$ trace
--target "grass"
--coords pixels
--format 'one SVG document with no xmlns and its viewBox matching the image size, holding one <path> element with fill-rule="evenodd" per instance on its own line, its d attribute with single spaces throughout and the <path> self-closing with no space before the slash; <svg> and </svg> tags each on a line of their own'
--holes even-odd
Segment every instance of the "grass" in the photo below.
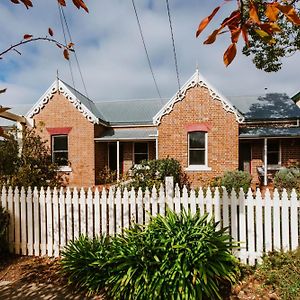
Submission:
<svg viewBox="0 0 300 300">
<path fill-rule="evenodd" d="M 289 300 L 293 300 L 300 299 L 300 247 L 299 250 L 282 253 L 284 252 L 271 252 L 263 258 L 263 263 L 259 266 L 257 268 L 255 272 L 255 277 L 260 281 L 264 282 L 265 285 L 270 285 L 274 290 L 280 297 L 280 299 Z"/>
</svg>

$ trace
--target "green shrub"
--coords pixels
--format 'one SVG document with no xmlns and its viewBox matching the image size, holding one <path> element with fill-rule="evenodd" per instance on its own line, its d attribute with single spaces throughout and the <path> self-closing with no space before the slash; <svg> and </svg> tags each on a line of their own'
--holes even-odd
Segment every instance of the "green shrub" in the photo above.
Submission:
<svg viewBox="0 0 300 300">
<path fill-rule="evenodd" d="M 143 230 L 142 226 L 137 226 L 127 231 L 123 237 L 119 236 L 112 241 L 112 249 L 113 255 L 110 261 L 112 272 L 108 281 L 109 295 L 116 299 L 200 299 L 207 298 L 211 299 L 217 297 L 221 299 L 219 292 L 219 285 L 225 281 L 233 283 L 235 276 L 236 258 L 229 252 L 232 247 L 231 239 L 224 229 L 220 230 L 216 229 L 217 224 L 207 220 L 207 216 L 202 217 L 198 214 L 193 216 L 185 211 L 178 215 L 172 212 L 168 212 L 166 217 L 158 216 L 152 219 L 148 227 Z"/>
<path fill-rule="evenodd" d="M 275 291 L 280 297 L 280 299 L 284 299 L 289 300 L 299 299 L 300 291 L 300 249 L 295 251 L 285 252 L 271 252 L 267 255 L 263 257 L 263 261 L 256 271 L 255 276 L 258 279 L 268 285 L 271 285 Z"/>
<path fill-rule="evenodd" d="M 70 284 L 74 284 L 78 287 L 81 287 L 85 289 L 90 293 L 95 292 L 99 292 L 104 286 L 108 276 L 107 269 L 101 267 L 107 262 L 110 246 L 109 239 L 105 237 L 90 239 L 88 237 L 81 235 L 77 240 L 69 242 L 62 253 L 62 259 L 61 261 L 63 274 L 67 276 Z"/>
<path fill-rule="evenodd" d="M 99 173 L 98 180 L 99 180 L 99 184 L 107 184 L 114 183 L 116 181 L 117 177 L 117 172 L 109 169 L 106 165 Z"/>
<path fill-rule="evenodd" d="M 231 192 L 233 188 L 238 194 L 240 190 L 241 187 L 245 192 L 247 192 L 251 185 L 251 179 L 252 181 L 251 175 L 247 172 L 243 171 L 239 171 L 235 170 L 237 171 L 228 171 L 224 173 L 222 177 L 216 177 L 213 181 L 211 185 L 215 187 L 220 187 L 224 186 L 226 188 L 227 192 Z"/>
<path fill-rule="evenodd" d="M 0 205 L 0 258 L 8 253 L 8 248 L 7 231 L 9 223 L 9 215 L 7 211 L 5 211 Z"/>
<path fill-rule="evenodd" d="M 185 185 L 188 187 L 190 186 L 187 176 L 183 171 L 178 161 L 174 159 L 167 158 L 165 159 L 156 160 L 142 161 L 139 165 L 132 168 L 132 180 L 129 186 L 129 188 L 133 187 L 137 190 L 140 186 L 144 192 L 147 186 L 151 190 L 154 185 L 159 189 L 160 185 L 165 183 L 165 177 L 170 176 L 174 177 L 174 184 L 178 183 L 181 188 Z"/>
<path fill-rule="evenodd" d="M 227 233 L 226 229 L 217 229 L 218 224 L 208 220 L 206 216 L 192 215 L 183 211 L 178 215 L 172 212 L 168 212 L 166 217 L 158 216 L 152 218 L 148 226 L 135 225 L 120 235 L 111 238 L 91 239 L 81 236 L 76 242 L 70 242 L 63 252 L 62 265 L 63 273 L 69 277 L 69 282 L 86 289 L 91 293 L 100 291 L 105 288 L 109 296 L 113 299 L 133 299 L 137 300 L 164 299 L 221 299 L 219 287 L 225 283 L 234 283 L 237 269 L 237 260 L 231 253 L 231 248 L 235 246 L 231 241 L 231 237 Z"/>
<path fill-rule="evenodd" d="M 293 168 L 288 168 L 280 170 L 275 174 L 274 180 L 274 184 L 276 188 L 280 191 L 281 191 L 285 188 L 289 194 L 291 192 L 294 187 L 299 195 L 300 191 L 300 169 L 296 167 L 291 167 Z"/>
</svg>

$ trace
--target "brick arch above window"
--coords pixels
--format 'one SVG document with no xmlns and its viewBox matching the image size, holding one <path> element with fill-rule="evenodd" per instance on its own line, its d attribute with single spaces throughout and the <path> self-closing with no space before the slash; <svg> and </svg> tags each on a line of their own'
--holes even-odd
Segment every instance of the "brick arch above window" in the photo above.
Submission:
<svg viewBox="0 0 300 300">
<path fill-rule="evenodd" d="M 65 135 L 69 134 L 70 130 L 71 132 L 72 127 L 56 127 L 54 128 L 46 128 L 46 129 L 50 135 Z"/>
<path fill-rule="evenodd" d="M 186 125 L 186 131 L 189 132 L 194 132 L 199 131 L 206 132 L 210 131 L 211 127 L 211 125 L 210 124 L 206 122 L 201 122 L 203 123 L 194 123 Z"/>
</svg>

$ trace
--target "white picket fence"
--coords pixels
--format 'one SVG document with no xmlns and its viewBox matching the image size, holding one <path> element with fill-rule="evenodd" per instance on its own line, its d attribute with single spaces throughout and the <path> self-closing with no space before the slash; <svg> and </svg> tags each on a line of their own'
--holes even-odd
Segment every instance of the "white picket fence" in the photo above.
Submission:
<svg viewBox="0 0 300 300">
<path fill-rule="evenodd" d="M 246 195 L 241 191 L 238 196 L 234 191 L 229 196 L 224 188 L 221 197 L 218 188 L 214 193 L 208 188 L 205 194 L 201 188 L 197 193 L 193 190 L 189 193 L 185 187 L 181 192 L 177 186 L 173 196 L 173 189 L 165 192 L 162 186 L 158 192 L 155 188 L 144 193 L 140 190 L 136 194 L 134 190 L 121 192 L 120 189 L 100 192 L 99 191 L 70 189 L 38 190 L 29 188 L 28 191 L 3 187 L 0 199 L 0 205 L 8 210 L 11 216 L 8 235 L 10 244 L 10 250 L 16 254 L 40 256 L 45 255 L 57 257 L 68 241 L 75 239 L 81 234 L 85 234 L 90 237 L 103 234 L 113 235 L 122 232 L 123 228 L 128 228 L 132 221 L 142 224 L 148 223 L 150 215 L 165 214 L 167 207 L 179 213 L 183 208 L 194 213 L 199 209 L 201 214 L 207 213 L 216 221 L 220 221 L 220 227 L 228 227 L 234 240 L 241 242 L 241 248 L 234 253 L 245 263 L 253 264 L 266 252 L 273 250 L 289 250 L 296 249 L 299 245 L 299 230 L 300 224 L 299 211 L 300 203 L 294 190 L 289 198 L 285 190 L 281 196 L 275 189 L 272 198 L 268 189 L 263 197 L 258 189 L 254 195 L 250 190 Z"/>
</svg>

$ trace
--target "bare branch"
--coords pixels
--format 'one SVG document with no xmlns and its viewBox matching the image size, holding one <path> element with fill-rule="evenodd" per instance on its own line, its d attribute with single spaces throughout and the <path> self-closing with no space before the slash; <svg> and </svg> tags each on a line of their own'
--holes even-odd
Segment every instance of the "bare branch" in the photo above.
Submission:
<svg viewBox="0 0 300 300">
<path fill-rule="evenodd" d="M 1 52 L 0 53 L 0 57 L 1 57 L 9 52 L 13 50 L 20 54 L 21 53 L 17 50 L 15 49 L 18 48 L 18 47 L 32 42 L 41 41 L 47 41 L 51 43 L 54 43 L 62 47 L 63 48 L 67 48 L 67 45 L 65 45 L 56 40 L 52 38 L 44 37 L 40 37 L 36 38 L 32 38 L 27 40 L 23 40 L 18 43 L 15 44 L 10 46 L 10 47 L 5 50 Z"/>
</svg>

